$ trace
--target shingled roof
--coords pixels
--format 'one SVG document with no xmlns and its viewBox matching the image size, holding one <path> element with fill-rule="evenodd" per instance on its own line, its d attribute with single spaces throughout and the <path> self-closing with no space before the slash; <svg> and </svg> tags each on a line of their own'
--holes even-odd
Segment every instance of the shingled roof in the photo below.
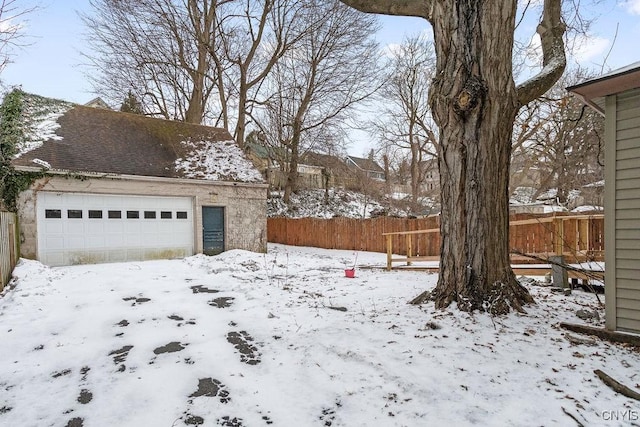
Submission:
<svg viewBox="0 0 640 427">
<path fill-rule="evenodd" d="M 370 159 L 356 157 L 351 155 L 347 158 L 351 159 L 356 166 L 365 171 L 370 171 L 375 172 L 384 173 L 384 169 L 377 164 L 374 160 Z"/>
<path fill-rule="evenodd" d="M 223 129 L 160 119 L 73 104 L 24 93 L 22 120 L 26 139 L 18 149 L 18 154 L 12 162 L 15 167 L 42 167 L 46 169 L 76 173 L 109 174 L 242 182 L 264 182 L 262 177 L 235 142 L 227 130 Z"/>
</svg>

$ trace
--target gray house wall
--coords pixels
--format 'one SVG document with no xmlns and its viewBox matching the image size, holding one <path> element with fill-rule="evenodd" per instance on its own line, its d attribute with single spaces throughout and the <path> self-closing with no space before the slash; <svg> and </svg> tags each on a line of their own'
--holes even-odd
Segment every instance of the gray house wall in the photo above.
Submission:
<svg viewBox="0 0 640 427">
<path fill-rule="evenodd" d="M 605 111 L 606 115 L 605 122 L 606 145 L 605 154 L 605 232 L 607 237 L 605 250 L 606 272 L 606 325 L 607 329 L 640 333 L 640 89 L 633 89 L 622 93 L 606 97 Z"/>
<path fill-rule="evenodd" d="M 191 197 L 193 202 L 194 216 L 194 245 L 195 253 L 201 253 L 203 249 L 202 234 L 202 206 L 225 207 L 225 250 L 240 249 L 266 253 L 267 237 L 266 202 L 266 184 L 211 182 L 183 179 L 175 179 L 144 177 L 94 178 L 75 178 L 63 176 L 49 176 L 39 180 L 32 185 L 30 190 L 22 192 L 18 201 L 18 212 L 20 220 L 21 257 L 36 259 L 38 254 L 37 241 L 37 191 L 44 191 L 75 193 L 122 195 Z"/>
</svg>

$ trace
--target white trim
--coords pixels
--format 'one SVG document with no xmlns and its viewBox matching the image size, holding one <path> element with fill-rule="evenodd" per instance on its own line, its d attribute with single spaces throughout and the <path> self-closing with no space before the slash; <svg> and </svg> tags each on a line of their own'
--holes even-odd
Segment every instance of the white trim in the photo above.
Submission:
<svg viewBox="0 0 640 427">
<path fill-rule="evenodd" d="M 605 221 L 605 227 L 604 231 L 605 237 L 605 305 L 606 329 L 615 331 L 617 327 L 617 305 L 616 294 L 617 290 L 616 275 L 616 149 L 617 143 L 616 139 L 617 117 L 617 95 L 606 96 L 605 135 L 605 189 L 604 193 Z"/>
<path fill-rule="evenodd" d="M 212 181 L 183 178 L 159 177 L 151 176 L 129 175 L 109 173 L 91 172 L 87 171 L 83 172 L 77 172 L 68 170 L 50 169 L 44 170 L 40 167 L 20 166 L 15 166 L 15 170 L 29 172 L 42 172 L 54 175 L 72 175 L 81 176 L 89 178 L 100 179 L 129 180 L 136 181 L 163 182 L 181 184 L 212 185 L 260 188 L 268 188 L 269 184 L 263 183 L 232 182 L 230 181 Z"/>
</svg>

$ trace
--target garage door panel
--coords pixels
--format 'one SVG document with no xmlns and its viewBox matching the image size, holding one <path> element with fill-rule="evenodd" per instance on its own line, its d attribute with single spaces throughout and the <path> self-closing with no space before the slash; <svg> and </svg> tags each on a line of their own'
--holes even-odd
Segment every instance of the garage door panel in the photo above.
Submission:
<svg viewBox="0 0 640 427">
<path fill-rule="evenodd" d="M 91 249 L 92 248 L 94 249 L 101 248 L 105 247 L 106 241 L 105 237 L 102 235 L 91 235 L 86 237 L 86 247 Z"/>
<path fill-rule="evenodd" d="M 86 244 L 85 240 L 83 236 L 68 236 L 65 240 L 65 249 L 76 250 L 74 249 L 81 248 L 85 248 Z"/>
<path fill-rule="evenodd" d="M 154 221 L 144 220 L 140 225 L 140 230 L 142 233 L 149 234 L 153 234 L 161 232 L 161 230 L 158 224 Z M 167 231 L 171 229 L 167 227 Z"/>
<path fill-rule="evenodd" d="M 61 237 L 47 237 L 46 239 L 46 243 L 49 248 L 53 250 L 63 250 L 65 245 L 65 240 Z"/>
<path fill-rule="evenodd" d="M 88 222 L 86 225 L 86 229 L 89 234 L 103 234 L 106 232 L 105 227 L 106 229 L 104 222 L 102 221 L 98 221 L 100 222 Z"/>
<path fill-rule="evenodd" d="M 109 234 L 105 235 L 105 247 L 108 248 L 120 248 L 124 246 L 124 236 L 121 234 Z"/>
<path fill-rule="evenodd" d="M 109 220 L 105 222 L 103 222 L 104 230 L 105 233 L 122 233 L 124 230 L 124 225 L 121 221 L 113 220 Z"/>
<path fill-rule="evenodd" d="M 64 229 L 63 224 L 62 222 L 48 222 L 48 220 L 43 224 L 43 228 L 46 234 L 52 234 L 54 233 L 59 234 L 64 233 Z"/>
<path fill-rule="evenodd" d="M 84 234 L 85 232 L 85 224 L 82 222 L 78 222 L 78 220 L 74 220 L 72 221 L 70 220 L 66 225 L 66 232 L 72 234 Z"/>
<path fill-rule="evenodd" d="M 37 201 L 38 235 L 38 250 L 39 258 L 43 263 L 51 265 L 63 265 L 77 263 L 112 262 L 189 256 L 193 254 L 194 239 L 192 198 L 186 197 L 163 197 L 72 194 L 39 192 Z M 138 218 L 127 218 L 127 211 L 137 212 Z M 181 212 L 188 219 L 178 219 L 177 212 Z"/>
</svg>

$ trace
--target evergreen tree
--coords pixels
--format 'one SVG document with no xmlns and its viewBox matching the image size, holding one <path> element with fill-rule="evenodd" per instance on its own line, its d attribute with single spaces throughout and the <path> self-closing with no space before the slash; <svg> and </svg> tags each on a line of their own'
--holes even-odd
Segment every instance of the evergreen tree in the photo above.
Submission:
<svg viewBox="0 0 640 427">
<path fill-rule="evenodd" d="M 121 112 L 125 112 L 137 114 L 144 114 L 143 108 L 141 103 L 136 97 L 134 93 L 130 89 L 121 106 L 120 109 Z"/>
</svg>

